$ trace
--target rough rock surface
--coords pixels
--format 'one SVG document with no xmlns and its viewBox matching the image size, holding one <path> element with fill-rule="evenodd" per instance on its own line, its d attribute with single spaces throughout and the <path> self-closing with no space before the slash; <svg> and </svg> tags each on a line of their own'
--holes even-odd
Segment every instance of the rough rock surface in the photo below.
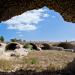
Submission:
<svg viewBox="0 0 75 75">
<path fill-rule="evenodd" d="M 6 44 L 5 43 L 1 43 L 2 45 L 0 48 L 0 59 L 7 59 L 8 60 L 12 58 L 13 57 L 20 57 L 20 58 L 24 56 L 28 56 L 27 55 L 30 51 L 30 49 L 26 49 L 22 48 L 22 46 L 21 44 L 19 49 L 15 49 L 14 51 L 10 50 L 12 51 L 7 51 L 5 50 Z"/>
<path fill-rule="evenodd" d="M 70 22 L 74 22 L 75 24 L 75 0 L 0 0 L 0 21 L 6 20 L 12 17 L 20 14 L 28 10 L 36 9 L 41 8 L 45 6 L 47 6 L 47 7 L 56 11 L 60 13 L 64 19 L 65 20 Z"/>
</svg>

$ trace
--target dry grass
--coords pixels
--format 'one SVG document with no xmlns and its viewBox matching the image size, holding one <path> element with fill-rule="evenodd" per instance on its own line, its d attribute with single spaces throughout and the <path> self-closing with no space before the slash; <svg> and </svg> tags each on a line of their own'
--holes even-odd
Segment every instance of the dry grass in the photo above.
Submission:
<svg viewBox="0 0 75 75">
<path fill-rule="evenodd" d="M 0 69 L 5 71 L 9 71 L 18 69 L 23 68 L 21 69 L 32 70 L 40 71 L 45 70 L 60 70 L 66 67 L 68 63 L 72 62 L 72 61 L 75 57 L 75 53 L 62 51 L 51 50 L 49 51 L 33 51 L 31 52 L 26 56 L 22 58 L 13 58 L 9 60 L 2 60 L 1 58 L 0 63 Z"/>
</svg>

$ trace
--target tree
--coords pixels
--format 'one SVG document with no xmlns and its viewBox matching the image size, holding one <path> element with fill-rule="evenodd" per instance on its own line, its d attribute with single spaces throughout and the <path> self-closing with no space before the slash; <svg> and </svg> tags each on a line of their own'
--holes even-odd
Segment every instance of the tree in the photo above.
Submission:
<svg viewBox="0 0 75 75">
<path fill-rule="evenodd" d="M 2 36 L 0 36 L 0 41 L 3 42 L 4 42 L 4 37 Z"/>
<path fill-rule="evenodd" d="M 12 41 L 10 42 L 17 42 L 17 39 L 15 38 L 10 40 Z"/>
</svg>

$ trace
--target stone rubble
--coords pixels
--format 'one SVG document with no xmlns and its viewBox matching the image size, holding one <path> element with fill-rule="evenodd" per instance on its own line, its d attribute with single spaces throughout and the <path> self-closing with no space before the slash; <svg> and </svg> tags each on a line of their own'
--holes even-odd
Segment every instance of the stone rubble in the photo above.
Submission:
<svg viewBox="0 0 75 75">
<path fill-rule="evenodd" d="M 0 48 L 0 59 L 9 59 L 13 57 L 18 57 L 27 56 L 27 54 L 28 54 L 30 50 L 28 49 L 22 48 L 22 46 L 21 44 L 19 49 L 15 49 L 14 51 L 5 51 L 5 48 L 6 44 L 5 43 L 1 43 L 2 45 Z"/>
</svg>

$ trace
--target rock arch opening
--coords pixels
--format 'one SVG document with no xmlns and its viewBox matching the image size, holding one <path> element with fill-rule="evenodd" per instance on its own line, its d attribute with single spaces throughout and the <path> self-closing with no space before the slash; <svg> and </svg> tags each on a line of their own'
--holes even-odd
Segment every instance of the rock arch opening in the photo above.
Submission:
<svg viewBox="0 0 75 75">
<path fill-rule="evenodd" d="M 61 47 L 65 49 L 75 49 L 75 46 L 70 43 L 64 42 L 60 42 L 62 43 L 58 44 L 58 47 Z"/>
<path fill-rule="evenodd" d="M 44 50 L 48 50 L 52 49 L 50 45 L 46 43 L 43 43 L 41 49 Z"/>
<path fill-rule="evenodd" d="M 10 50 L 14 50 L 20 48 L 19 44 L 15 43 L 10 43 L 6 45 L 5 49 L 6 51 Z"/>
<path fill-rule="evenodd" d="M 0 44 L 0 48 L 2 46 L 1 42 Z"/>
</svg>

